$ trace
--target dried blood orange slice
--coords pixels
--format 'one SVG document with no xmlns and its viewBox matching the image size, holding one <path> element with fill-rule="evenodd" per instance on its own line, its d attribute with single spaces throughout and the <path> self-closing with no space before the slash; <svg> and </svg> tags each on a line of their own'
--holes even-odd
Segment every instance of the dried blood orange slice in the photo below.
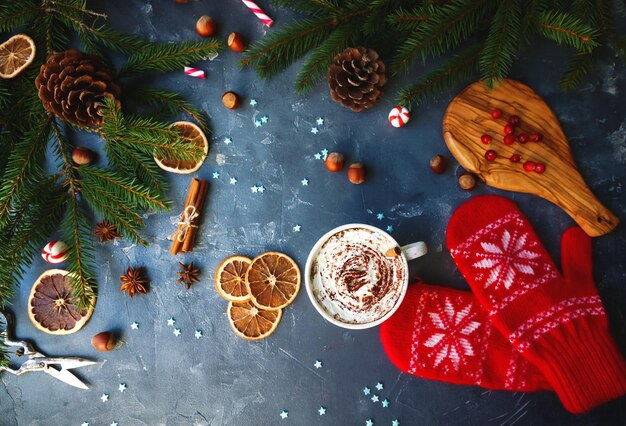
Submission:
<svg viewBox="0 0 626 426">
<path fill-rule="evenodd" d="M 252 262 L 246 273 L 246 283 L 253 302 L 257 307 L 270 310 L 283 308 L 289 305 L 295 298 L 299 290 L 301 278 L 298 265 L 289 257 L 283 253 L 275 252 L 267 252 L 256 257 Z"/>
<path fill-rule="evenodd" d="M 215 273 L 214 280 L 216 289 L 221 296 L 228 301 L 237 302 L 242 302 L 250 300 L 250 296 L 245 281 L 245 275 L 252 260 L 247 257 L 236 255 L 224 259 L 218 267 Z"/>
<path fill-rule="evenodd" d="M 170 159 L 157 156 L 154 156 L 154 160 L 161 169 L 174 173 L 181 174 L 188 174 L 197 171 L 202 165 L 208 153 L 209 146 L 208 141 L 204 133 L 196 124 L 185 121 L 179 121 L 172 125 L 180 134 L 183 141 L 195 144 L 203 150 L 204 154 L 201 159 L 195 160 L 186 160 Z"/>
<path fill-rule="evenodd" d="M 68 271 L 57 269 L 51 269 L 44 272 L 36 281 L 32 287 L 28 302 L 28 314 L 33 324 L 40 330 L 46 333 L 57 335 L 65 335 L 74 333 L 82 328 L 92 315 L 96 299 L 92 300 L 88 309 L 79 310 L 76 304 L 77 302 L 73 295 L 71 279 Z"/>
<path fill-rule="evenodd" d="M 31 64 L 35 56 L 36 50 L 33 40 L 29 37 L 23 34 L 17 34 L 5 42 L 0 45 L 0 77 L 6 79 L 10 79 L 15 77 L 19 74 Z"/>
<path fill-rule="evenodd" d="M 272 334 L 278 325 L 282 316 L 282 309 L 272 310 L 263 310 L 248 301 L 246 302 L 229 302 L 227 310 L 227 315 L 232 328 L 238 336 L 247 340 L 260 340 L 265 338 Z"/>
</svg>

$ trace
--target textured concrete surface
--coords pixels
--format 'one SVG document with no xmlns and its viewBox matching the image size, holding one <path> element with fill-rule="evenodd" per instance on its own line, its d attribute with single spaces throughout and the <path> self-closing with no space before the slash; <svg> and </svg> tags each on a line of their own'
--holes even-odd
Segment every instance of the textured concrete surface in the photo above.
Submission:
<svg viewBox="0 0 626 426">
<path fill-rule="evenodd" d="M 432 250 L 428 256 L 411 264 L 411 274 L 432 283 L 467 288 L 443 244 L 445 227 L 454 208 L 475 194 L 498 193 L 514 199 L 534 224 L 551 254 L 558 260 L 560 233 L 574 222 L 559 208 L 537 197 L 503 192 L 480 185 L 472 194 L 459 190 L 455 182 L 460 170 L 454 160 L 445 176 L 433 175 L 427 161 L 436 153 L 448 154 L 441 135 L 441 121 L 445 107 L 458 88 L 429 101 L 414 112 L 412 122 L 402 130 L 389 127 L 386 118 L 396 91 L 410 79 L 392 79 L 386 95 L 372 111 L 356 114 L 333 104 L 323 83 L 309 96 L 299 97 L 291 89 L 296 66 L 270 81 L 258 80 L 252 71 L 237 68 L 238 54 L 225 50 L 218 58 L 198 64 L 209 74 L 207 80 L 188 79 L 182 72 L 156 76 L 148 82 L 178 91 L 210 113 L 213 130 L 210 153 L 198 176 L 211 180 L 211 190 L 196 251 L 180 258 L 197 263 L 203 270 L 202 281 L 188 291 L 175 283 L 177 266 L 166 239 L 184 200 L 189 177 L 171 176 L 171 196 L 178 205 L 172 213 L 146 216 L 147 249 L 126 243 L 96 245 L 99 267 L 99 299 L 94 316 L 81 332 L 65 337 L 45 336 L 31 325 L 26 314 L 26 302 L 31 283 L 48 265 L 36 258 L 13 306 L 18 318 L 17 335 L 34 340 L 42 351 L 51 355 L 79 355 L 102 361 L 100 365 L 81 369 L 79 375 L 91 384 L 91 391 L 76 390 L 44 375 L 0 376 L 0 425 L 111 425 L 226 425 L 290 424 L 363 425 L 369 417 L 378 425 L 389 425 L 396 417 L 403 425 L 626 424 L 626 399 L 622 399 L 577 417 L 567 413 L 552 392 L 531 394 L 496 392 L 429 381 L 400 373 L 387 359 L 380 344 L 377 330 L 349 331 L 329 325 L 315 312 L 303 289 L 271 338 L 252 344 L 233 335 L 225 316 L 226 303 L 213 289 L 212 274 L 222 258 L 235 253 L 253 256 L 267 250 L 281 250 L 293 256 L 303 268 L 309 248 L 330 228 L 349 222 L 362 222 L 396 229 L 392 233 L 402 244 L 424 239 Z M 567 59 L 567 50 L 545 42 L 516 62 L 511 75 L 535 88 L 547 101 L 561 121 L 584 177 L 600 200 L 624 220 L 626 216 L 626 117 L 623 97 L 626 92 L 625 67 L 610 55 L 578 92 L 563 95 L 556 86 Z M 201 14 L 211 14 L 219 23 L 219 38 L 235 30 L 256 41 L 268 31 L 237 0 L 217 1 L 199 0 L 182 6 L 171 0 L 98 1 L 91 2 L 94 9 L 108 13 L 113 26 L 163 41 L 195 39 L 194 23 Z M 615 232 L 593 241 L 596 280 L 620 348 L 626 353 L 626 232 L 622 224 Z M 363 161 L 369 169 L 368 182 L 358 187 L 350 185 L 344 175 L 329 174 L 314 155 L 323 149 L 342 151 L 350 161 Z M 146 266 L 152 283 L 150 294 L 132 299 L 119 292 L 118 276 L 129 266 Z M 88 342 L 95 333 L 115 329 L 122 334 L 123 346 L 107 354 L 97 353 Z M 225 111 L 219 99 L 225 90 L 234 90 L 244 96 L 244 106 L 236 111 Z M 374 403 L 360 391 L 365 386 L 373 387 L 380 380 L 385 389 L 373 392 L 391 401 L 389 409 Z M 261 2 L 280 27 L 293 16 Z M 183 334 L 177 338 L 165 321 L 172 316 Z M 98 147 L 97 138 L 80 134 L 75 140 Z M 268 123 L 255 128 L 254 121 L 267 114 Z M 262 194 L 250 191 L 253 185 L 265 186 Z M 110 394 L 108 403 L 100 402 L 102 393 Z M 117 391 L 120 383 L 128 384 L 125 393 Z M 324 417 L 317 413 L 320 406 L 328 408 Z M 290 412 L 286 421 L 279 417 L 282 410 Z M 202 330 L 204 337 L 195 339 L 194 330 Z M 315 370 L 314 361 L 321 360 L 324 367 Z M 256 108 L 247 104 L 252 97 L 258 101 Z M 129 329 L 133 321 L 139 322 L 139 330 Z"/>
</svg>

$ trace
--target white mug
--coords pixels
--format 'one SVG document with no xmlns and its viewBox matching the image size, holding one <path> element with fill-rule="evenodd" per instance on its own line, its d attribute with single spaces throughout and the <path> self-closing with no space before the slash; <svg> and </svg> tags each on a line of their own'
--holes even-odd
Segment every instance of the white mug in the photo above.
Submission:
<svg viewBox="0 0 626 426">
<path fill-rule="evenodd" d="M 427 253 L 427 245 L 423 242 L 418 242 L 400 247 L 400 255 L 402 259 L 404 270 L 404 281 L 401 285 L 400 289 L 397 293 L 397 298 L 392 308 L 384 315 L 376 320 L 366 323 L 349 323 L 341 321 L 337 319 L 326 311 L 320 304 L 313 292 L 313 284 L 311 278 L 311 273 L 314 262 L 322 245 L 332 236 L 339 232 L 350 229 L 361 228 L 385 236 L 390 242 L 390 246 L 398 247 L 399 245 L 394 238 L 387 233 L 380 229 L 371 225 L 354 223 L 356 224 L 348 224 L 337 227 L 328 232 L 318 240 L 309 253 L 306 264 L 304 274 L 305 287 L 311 302 L 321 316 L 331 323 L 340 327 L 351 329 L 365 329 L 377 326 L 389 318 L 399 307 L 406 294 L 409 280 L 408 267 L 408 261 L 421 257 Z"/>
</svg>

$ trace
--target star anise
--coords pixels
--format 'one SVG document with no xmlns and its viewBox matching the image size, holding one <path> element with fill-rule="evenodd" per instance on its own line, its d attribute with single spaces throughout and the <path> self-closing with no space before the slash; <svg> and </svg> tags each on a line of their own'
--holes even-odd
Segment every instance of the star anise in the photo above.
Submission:
<svg viewBox="0 0 626 426">
<path fill-rule="evenodd" d="M 177 272 L 179 279 L 175 282 L 185 284 L 188 290 L 194 282 L 198 282 L 199 278 L 200 270 L 194 267 L 193 263 L 186 265 L 179 261 L 179 265 L 182 271 Z"/>
<path fill-rule="evenodd" d="M 133 298 L 136 293 L 146 294 L 148 289 L 148 280 L 142 276 L 142 267 L 134 268 L 128 267 L 125 275 L 119 277 L 122 282 L 122 286 L 120 287 L 120 291 L 124 291 L 128 292 L 129 296 Z"/>
<path fill-rule="evenodd" d="M 118 238 L 122 238 L 117 232 L 117 228 L 114 224 L 109 224 L 105 219 L 100 223 L 96 223 L 96 230 L 93 232 L 98 236 L 101 243 L 112 240 Z"/>
</svg>

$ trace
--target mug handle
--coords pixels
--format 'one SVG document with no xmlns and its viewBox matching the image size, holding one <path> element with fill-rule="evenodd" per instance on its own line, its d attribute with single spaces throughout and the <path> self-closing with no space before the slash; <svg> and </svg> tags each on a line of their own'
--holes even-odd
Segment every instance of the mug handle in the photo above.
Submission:
<svg viewBox="0 0 626 426">
<path fill-rule="evenodd" d="M 427 254 L 428 250 L 427 245 L 421 241 L 403 246 L 400 248 L 402 252 L 408 261 L 412 260 Z"/>
</svg>

